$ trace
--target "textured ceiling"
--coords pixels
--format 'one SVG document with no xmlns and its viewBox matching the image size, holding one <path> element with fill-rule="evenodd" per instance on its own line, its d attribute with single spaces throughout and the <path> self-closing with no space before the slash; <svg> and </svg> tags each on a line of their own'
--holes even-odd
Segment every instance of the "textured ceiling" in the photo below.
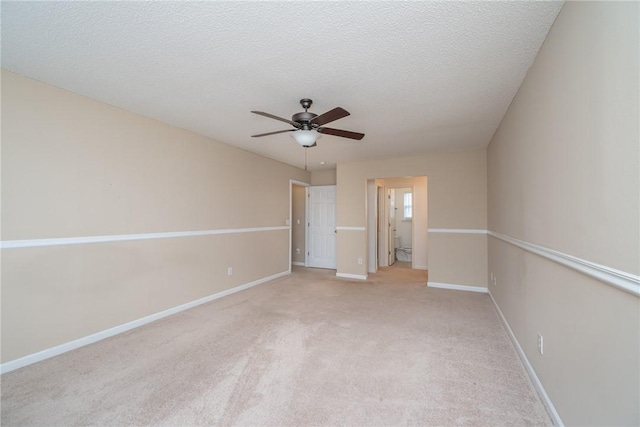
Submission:
<svg viewBox="0 0 640 427">
<path fill-rule="evenodd" d="M 97 2 L 2 2 L 2 67 L 27 76 L 300 167 L 304 165 L 304 152 L 287 133 L 255 139 L 249 135 L 289 128 L 286 124 L 249 113 L 257 109 L 287 118 L 302 110 L 298 102 L 305 96 L 315 101 L 310 111 L 319 114 L 340 105 L 352 114 L 327 126 L 365 133 L 362 142 L 324 135 L 308 153 L 310 169 L 332 168 L 337 163 L 373 158 L 407 156 L 435 150 L 456 150 L 486 147 L 561 8 L 561 2 Z"/>
</svg>

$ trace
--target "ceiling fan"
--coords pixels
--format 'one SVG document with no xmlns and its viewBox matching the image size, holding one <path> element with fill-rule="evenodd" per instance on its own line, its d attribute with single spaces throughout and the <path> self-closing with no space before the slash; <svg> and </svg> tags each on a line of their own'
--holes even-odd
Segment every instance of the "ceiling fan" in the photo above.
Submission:
<svg viewBox="0 0 640 427">
<path fill-rule="evenodd" d="M 251 137 L 259 137 L 288 132 L 294 132 L 290 135 L 304 148 L 315 147 L 317 139 L 323 134 L 331 135 L 358 140 L 363 138 L 365 134 L 326 127 L 322 126 L 351 114 L 339 106 L 323 114 L 319 115 L 307 111 L 312 104 L 312 100 L 306 98 L 299 101 L 305 111 L 294 114 L 290 120 L 267 113 L 259 111 L 250 111 L 253 113 L 291 124 L 295 129 L 291 129 L 271 132 L 254 135 Z"/>
</svg>

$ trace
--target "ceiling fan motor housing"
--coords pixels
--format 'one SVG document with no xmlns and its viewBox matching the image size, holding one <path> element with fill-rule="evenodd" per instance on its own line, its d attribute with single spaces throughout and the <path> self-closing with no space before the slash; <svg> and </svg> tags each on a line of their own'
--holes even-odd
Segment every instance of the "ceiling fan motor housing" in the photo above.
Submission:
<svg viewBox="0 0 640 427">
<path fill-rule="evenodd" d="M 307 111 L 311 106 L 313 102 L 312 99 L 304 98 L 299 101 L 301 105 L 305 111 L 292 115 L 292 121 L 296 122 L 302 125 L 302 130 L 311 130 L 312 128 L 310 121 L 317 117 L 317 114 L 311 113 Z"/>
<path fill-rule="evenodd" d="M 310 121 L 317 117 L 317 114 L 304 111 L 306 112 L 303 112 L 297 113 L 292 116 L 292 121 L 299 123 L 302 125 L 304 130 L 307 130 L 311 128 Z"/>
</svg>

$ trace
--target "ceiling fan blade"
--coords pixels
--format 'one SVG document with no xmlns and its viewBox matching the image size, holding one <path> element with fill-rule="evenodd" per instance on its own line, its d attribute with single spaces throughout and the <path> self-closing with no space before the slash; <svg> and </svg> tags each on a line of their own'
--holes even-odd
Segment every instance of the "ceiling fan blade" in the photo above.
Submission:
<svg viewBox="0 0 640 427">
<path fill-rule="evenodd" d="M 283 118 L 267 113 L 259 111 L 251 111 L 251 113 L 257 114 L 266 117 L 284 122 L 288 123 L 296 127 L 296 128 L 300 128 L 301 126 L 300 124 L 287 119 Z"/>
<path fill-rule="evenodd" d="M 298 129 L 290 129 L 288 130 L 284 130 L 271 132 L 254 135 L 251 136 L 253 137 L 261 137 L 271 135 L 288 132 L 296 131 Z"/>
<path fill-rule="evenodd" d="M 365 136 L 365 134 L 359 133 L 343 130 L 331 128 L 320 127 L 316 129 L 319 133 L 332 135 L 351 139 L 360 140 Z"/>
<path fill-rule="evenodd" d="M 333 109 L 323 114 L 318 116 L 311 120 L 311 124 L 322 126 L 322 125 L 342 118 L 351 114 L 339 106 Z"/>
</svg>

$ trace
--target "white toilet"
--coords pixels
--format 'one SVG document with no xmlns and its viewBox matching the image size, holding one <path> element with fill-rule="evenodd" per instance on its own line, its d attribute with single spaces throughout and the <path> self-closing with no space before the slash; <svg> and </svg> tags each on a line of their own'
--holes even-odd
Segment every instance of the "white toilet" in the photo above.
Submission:
<svg viewBox="0 0 640 427">
<path fill-rule="evenodd" d="M 397 261 L 404 262 L 411 262 L 412 258 L 411 259 L 412 253 L 412 249 L 409 247 L 406 248 L 401 246 L 401 236 L 397 235 L 394 238 L 394 242 L 395 254 Z"/>
</svg>

